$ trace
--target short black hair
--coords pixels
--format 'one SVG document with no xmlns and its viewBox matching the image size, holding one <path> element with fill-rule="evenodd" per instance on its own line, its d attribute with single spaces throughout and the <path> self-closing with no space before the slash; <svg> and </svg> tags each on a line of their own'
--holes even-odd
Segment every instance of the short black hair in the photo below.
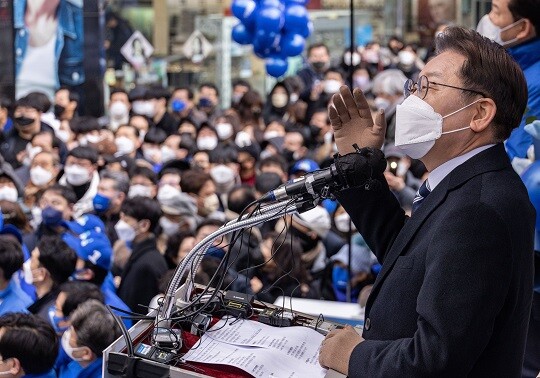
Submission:
<svg viewBox="0 0 540 378">
<path fill-rule="evenodd" d="M 155 186 L 158 182 L 157 174 L 154 171 L 147 167 L 143 166 L 136 166 L 133 170 L 131 175 L 131 179 L 132 178 L 136 176 L 142 176 L 149 179 Z"/>
<path fill-rule="evenodd" d="M 97 150 L 89 146 L 77 146 L 68 152 L 68 157 L 71 156 L 75 157 L 75 158 L 88 160 L 93 164 L 97 164 L 99 155 L 98 154 Z"/>
<path fill-rule="evenodd" d="M 312 50 L 317 48 L 324 47 L 329 55 L 330 53 L 329 49 L 327 45 L 321 42 L 316 42 L 318 43 L 314 43 L 308 46 L 307 53 L 308 58 L 310 54 L 311 54 Z"/>
<path fill-rule="evenodd" d="M 74 101 L 78 103 L 80 102 L 80 98 L 78 93 L 69 87 L 67 86 L 61 86 L 60 88 L 56 90 L 56 94 L 57 93 L 60 91 L 64 90 L 68 91 L 69 95 L 68 95 L 70 103 Z"/>
<path fill-rule="evenodd" d="M 36 110 L 41 113 L 42 106 L 43 106 L 40 100 L 39 100 L 35 97 L 31 96 L 29 97 L 28 95 L 19 99 L 15 102 L 14 109 L 18 109 L 16 108 L 21 107 L 31 108 Z"/>
<path fill-rule="evenodd" d="M 244 184 L 233 188 L 228 194 L 227 203 L 229 210 L 233 211 L 234 213 L 239 214 L 246 209 L 246 207 L 256 200 L 255 194 L 253 188 L 249 186 Z"/>
<path fill-rule="evenodd" d="M 196 232 L 197 234 L 200 230 L 202 228 L 206 226 L 215 226 L 219 228 L 219 227 L 223 226 L 224 222 L 218 219 L 213 218 L 209 218 L 204 220 L 199 224 L 198 224 L 196 228 Z"/>
<path fill-rule="evenodd" d="M 129 128 L 133 129 L 135 134 L 137 138 L 140 136 L 140 132 L 138 128 L 130 124 L 122 124 L 124 125 L 120 125 L 116 131 L 115 134 L 122 128 Z M 145 115 L 144 118 L 148 120 L 148 119 Z M 150 128 L 150 123 L 149 125 L 149 130 Z"/>
<path fill-rule="evenodd" d="M 69 122 L 71 130 L 76 134 L 87 133 L 92 131 L 99 130 L 102 128 L 97 118 L 90 116 L 81 116 L 79 117 L 75 117 Z"/>
<path fill-rule="evenodd" d="M 55 284 L 60 285 L 68 280 L 75 270 L 77 260 L 77 256 L 74 250 L 67 245 L 61 238 L 61 236 L 43 235 L 37 246 L 39 250 L 39 261 L 42 266 L 48 270 Z"/>
<path fill-rule="evenodd" d="M 128 92 L 126 90 L 119 88 L 113 88 L 110 92 L 109 99 L 112 98 L 113 95 L 117 93 L 122 93 L 126 95 L 129 98 Z"/>
<path fill-rule="evenodd" d="M 273 165 L 281 167 L 282 171 L 286 173 L 287 173 L 288 168 L 287 163 L 281 156 L 275 155 L 271 155 L 261 160 L 258 165 L 259 170 L 266 166 L 273 166 Z"/>
<path fill-rule="evenodd" d="M 74 191 L 70 188 L 66 186 L 61 185 L 57 183 L 50 187 L 44 190 L 42 195 L 46 192 L 53 192 L 57 194 L 66 199 L 67 203 L 71 205 L 75 204 L 78 200 L 76 195 Z"/>
<path fill-rule="evenodd" d="M 147 99 L 159 99 L 163 98 L 167 101 L 170 99 L 171 95 L 168 89 L 158 86 L 154 86 L 149 89 L 147 93 Z"/>
<path fill-rule="evenodd" d="M 161 207 L 158 201 L 147 197 L 135 196 L 135 197 L 126 199 L 121 206 L 121 212 L 128 216 L 132 217 L 139 221 L 146 219 L 150 221 L 150 232 L 154 232 L 156 227 L 159 223 L 159 220 L 162 215 Z"/>
<path fill-rule="evenodd" d="M 185 238 L 192 237 L 196 236 L 190 231 L 181 231 L 172 235 L 168 238 L 165 252 L 164 256 L 169 268 L 173 268 L 177 265 L 174 262 L 178 254 L 181 244 Z"/>
<path fill-rule="evenodd" d="M 231 145 L 227 144 L 228 145 L 222 145 L 217 147 L 213 150 L 209 151 L 209 158 L 210 162 L 215 164 L 238 163 L 238 149 L 235 144 Z"/>
<path fill-rule="evenodd" d="M 203 186 L 209 181 L 212 180 L 211 176 L 207 173 L 191 169 L 183 172 L 181 179 L 181 183 L 182 191 L 186 193 L 190 193 L 198 195 Z"/>
<path fill-rule="evenodd" d="M 167 137 L 167 133 L 163 130 L 159 128 L 154 128 L 149 129 L 144 138 L 144 142 L 149 143 L 156 144 L 160 144 L 164 143 Z"/>
<path fill-rule="evenodd" d="M 21 246 L 14 238 L 9 235 L 0 235 L 0 267 L 3 272 L 4 279 L 7 281 L 11 280 L 12 275 L 22 267 L 24 261 L 24 257 Z"/>
<path fill-rule="evenodd" d="M 69 317 L 74 310 L 82 303 L 90 299 L 95 299 L 104 304 L 104 297 L 99 287 L 93 283 L 82 281 L 68 281 L 60 286 L 60 291 L 66 293 L 65 301 L 61 309 L 64 317 Z"/>
<path fill-rule="evenodd" d="M 10 358 L 14 358 L 18 359 L 25 374 L 42 374 L 51 370 L 55 362 L 58 352 L 58 339 L 56 334 L 50 323 L 36 315 L 20 313 L 12 313 L 0 316 L 0 329 L 5 330 L 0 340 L 0 354 L 4 361 Z"/>
<path fill-rule="evenodd" d="M 232 85 L 233 89 L 235 86 L 243 86 L 249 89 L 250 90 L 252 89 L 251 84 L 245 80 L 241 79 L 236 79 L 232 81 Z"/>
<path fill-rule="evenodd" d="M 203 87 L 207 87 L 212 89 L 216 92 L 216 96 L 219 97 L 219 90 L 215 84 L 211 82 L 205 82 L 201 84 L 200 83 L 198 90 L 199 88 L 199 92 Z"/>
<path fill-rule="evenodd" d="M 175 88 L 172 93 L 174 94 L 174 92 L 182 90 L 187 91 L 189 101 L 194 99 L 194 93 L 192 89 L 190 87 L 186 86 L 181 86 Z"/>
<path fill-rule="evenodd" d="M 537 37 L 540 33 L 540 12 L 538 11 L 540 8 L 540 0 L 510 0 L 508 3 L 508 8 L 512 15 L 515 21 L 524 18 L 530 20 L 535 29 Z"/>
<path fill-rule="evenodd" d="M 48 112 L 52 105 L 51 101 L 47 95 L 41 92 L 31 92 L 26 95 L 27 98 L 40 104 L 40 109 L 38 110 L 44 113 Z"/>
</svg>

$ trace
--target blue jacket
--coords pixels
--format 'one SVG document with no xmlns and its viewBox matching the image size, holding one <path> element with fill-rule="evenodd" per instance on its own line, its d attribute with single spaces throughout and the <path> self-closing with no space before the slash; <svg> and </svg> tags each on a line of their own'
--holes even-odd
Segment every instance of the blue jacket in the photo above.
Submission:
<svg viewBox="0 0 540 378">
<path fill-rule="evenodd" d="M 532 144 L 532 136 L 525 132 L 524 128 L 527 118 L 532 117 L 540 118 L 540 37 L 538 37 L 526 43 L 508 49 L 508 51 L 520 66 L 524 72 L 527 83 L 528 91 L 528 98 L 527 111 L 519 127 L 514 130 L 506 142 L 506 150 L 511 160 L 515 157 L 525 158 L 528 149 Z"/>
<path fill-rule="evenodd" d="M 51 370 L 45 373 L 41 374 L 28 374 L 22 377 L 25 378 L 57 378 L 57 376 L 54 370 L 52 368 Z"/>
<path fill-rule="evenodd" d="M 84 40 L 82 0 L 61 0 L 57 12 L 58 22 L 57 39 L 55 49 L 56 66 L 58 67 L 57 88 L 61 85 L 75 86 L 83 83 L 85 79 L 83 62 Z M 26 0 L 14 0 L 15 53 L 16 65 L 16 76 L 19 73 L 25 56 L 27 47 L 29 34 L 25 24 L 24 17 L 26 9 Z"/>
<path fill-rule="evenodd" d="M 26 308 L 33 303 L 32 299 L 21 289 L 17 281 L 13 277 L 7 287 L 2 291 L 0 291 L 0 315 L 10 312 L 20 312 L 27 313 Z"/>
<path fill-rule="evenodd" d="M 83 369 L 79 363 L 75 361 L 70 362 L 65 370 L 59 374 L 58 378 L 102 378 L 102 358 L 98 358 L 88 366 Z"/>
</svg>

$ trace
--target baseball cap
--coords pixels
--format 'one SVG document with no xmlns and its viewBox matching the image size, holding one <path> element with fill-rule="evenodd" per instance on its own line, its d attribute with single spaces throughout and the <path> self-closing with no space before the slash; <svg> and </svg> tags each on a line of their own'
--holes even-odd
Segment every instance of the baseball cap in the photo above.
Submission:
<svg viewBox="0 0 540 378">
<path fill-rule="evenodd" d="M 197 206 L 194 200 L 186 193 L 182 192 L 178 195 L 173 197 L 160 205 L 163 213 L 170 215 L 191 215 L 197 213 Z"/>
<path fill-rule="evenodd" d="M 295 163 L 291 169 L 290 173 L 293 174 L 300 172 L 312 172 L 319 169 L 320 168 L 318 164 L 313 160 L 309 159 L 301 159 Z"/>
<path fill-rule="evenodd" d="M 307 228 L 317 233 L 320 238 L 325 238 L 329 231 L 331 227 L 331 221 L 329 213 L 321 206 L 317 206 L 310 210 L 304 212 L 300 214 L 296 212 L 293 216 L 295 221 Z"/>
<path fill-rule="evenodd" d="M 105 234 L 89 230 L 91 231 L 86 231 L 79 235 L 79 245 L 76 251 L 78 257 L 85 261 L 88 261 L 106 270 L 110 270 L 111 266 L 112 252 L 112 247 L 109 240 Z"/>
<path fill-rule="evenodd" d="M 103 222 L 97 216 L 90 214 L 86 214 L 78 218 L 73 221 L 65 221 L 64 224 L 67 228 L 76 234 L 79 235 L 86 231 L 93 231 L 99 233 L 104 233 L 106 228 Z"/>
</svg>

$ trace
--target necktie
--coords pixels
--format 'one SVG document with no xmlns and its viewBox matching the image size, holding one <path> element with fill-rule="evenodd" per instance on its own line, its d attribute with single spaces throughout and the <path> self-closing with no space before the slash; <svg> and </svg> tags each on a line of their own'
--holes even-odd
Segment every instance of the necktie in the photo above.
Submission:
<svg viewBox="0 0 540 378">
<path fill-rule="evenodd" d="M 418 190 L 413 201 L 411 214 L 415 214 L 413 213 L 418 209 L 425 198 L 431 193 L 431 189 L 429 185 L 427 178 Z"/>
</svg>

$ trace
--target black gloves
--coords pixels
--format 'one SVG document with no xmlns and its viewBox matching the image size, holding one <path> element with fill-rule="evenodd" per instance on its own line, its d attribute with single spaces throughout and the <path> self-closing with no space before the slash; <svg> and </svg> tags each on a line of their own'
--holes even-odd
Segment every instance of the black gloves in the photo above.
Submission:
<svg viewBox="0 0 540 378">
<path fill-rule="evenodd" d="M 377 190 L 381 187 L 381 183 L 377 180 L 386 169 L 387 163 L 382 151 L 378 149 L 366 147 L 361 149 L 355 144 L 357 152 L 347 154 L 342 156 L 337 153 L 334 157 L 335 165 L 344 188 L 347 188 L 363 186 L 365 190 Z"/>
</svg>

